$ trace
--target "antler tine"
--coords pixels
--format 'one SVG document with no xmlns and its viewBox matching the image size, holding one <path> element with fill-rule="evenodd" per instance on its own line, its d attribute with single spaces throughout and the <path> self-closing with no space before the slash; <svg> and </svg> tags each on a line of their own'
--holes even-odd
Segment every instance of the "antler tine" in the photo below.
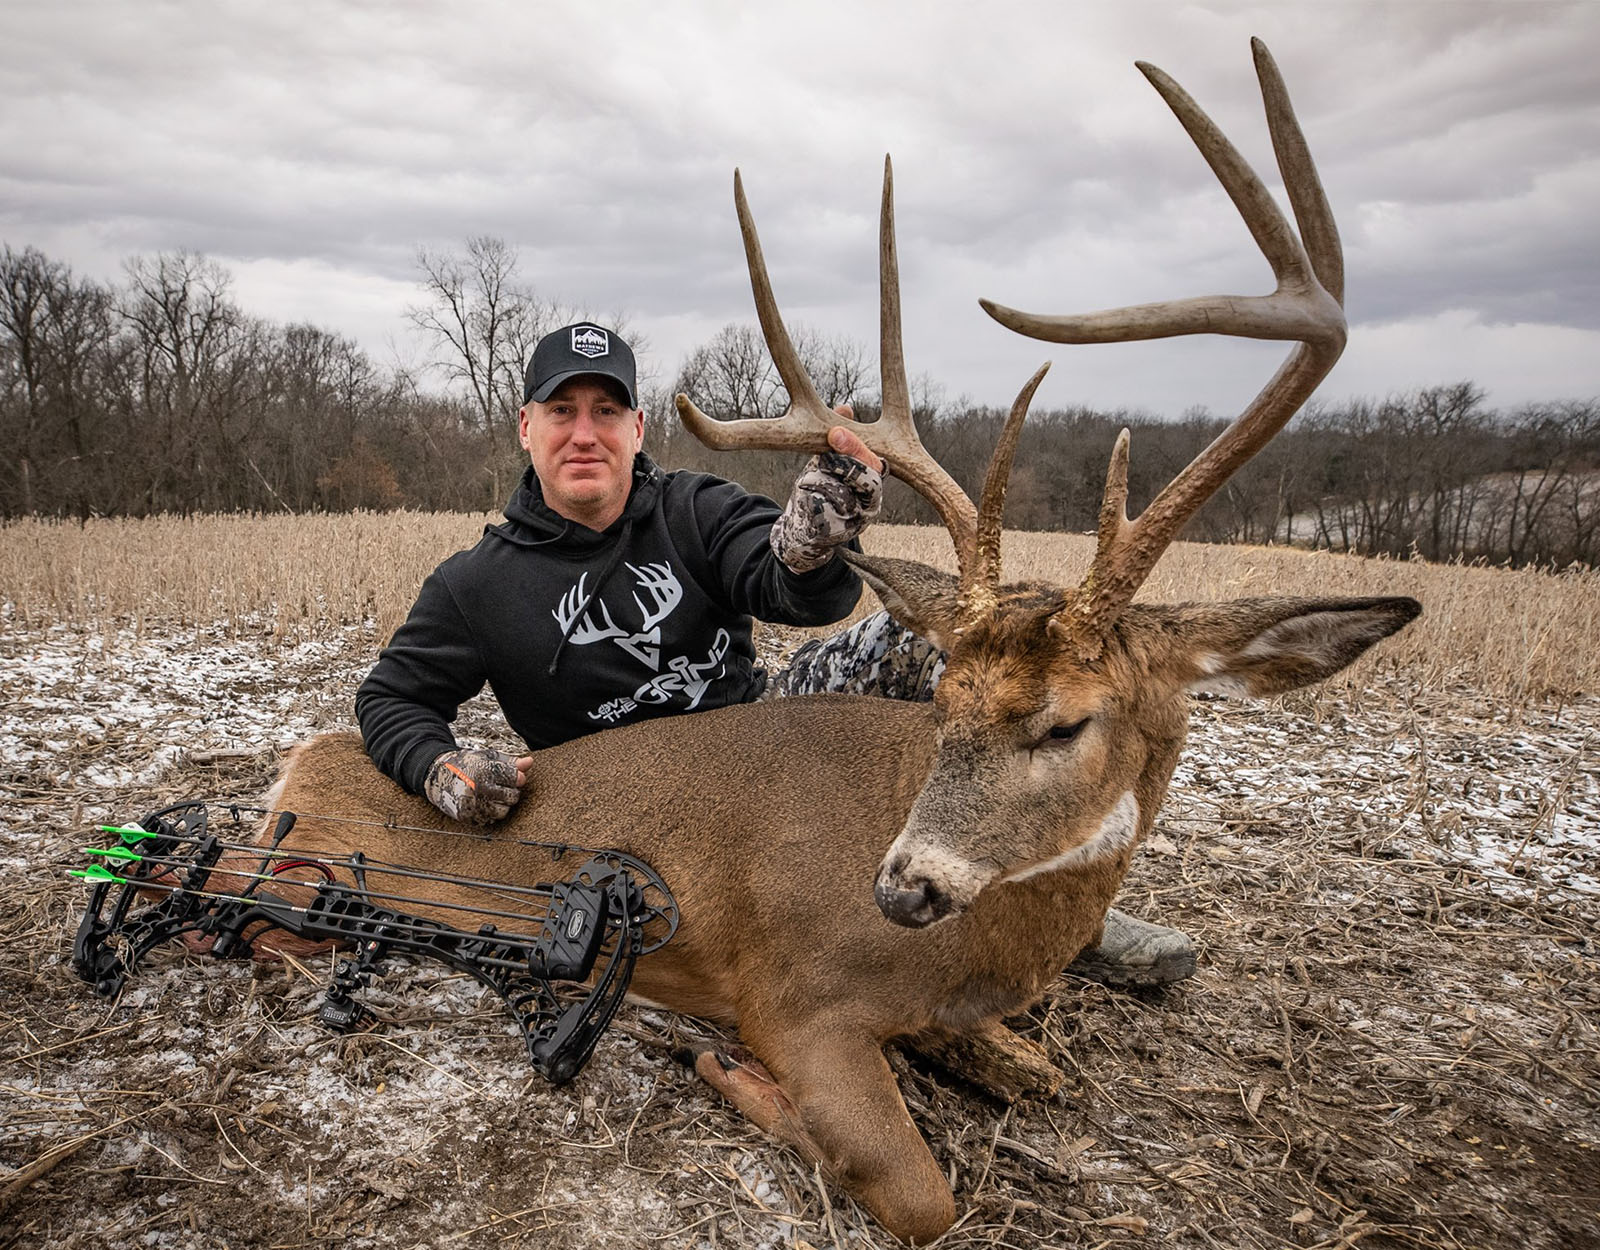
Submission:
<svg viewBox="0 0 1600 1250">
<path fill-rule="evenodd" d="M 1051 366 L 1046 361 L 1025 384 L 1014 401 L 995 447 L 986 473 L 978 511 L 972 579 L 963 586 L 959 614 L 963 625 L 991 612 L 998 600 L 1003 510 L 1006 490 L 1018 440 L 1034 394 Z"/>
<path fill-rule="evenodd" d="M 880 378 L 882 394 L 882 418 L 910 424 L 911 404 L 903 350 L 899 279 L 894 216 L 892 162 L 886 153 L 880 213 Z"/>
<path fill-rule="evenodd" d="M 1257 175 L 1220 129 L 1177 83 L 1154 65 L 1136 63 L 1180 121 L 1238 209 L 1277 278 L 1277 290 L 1266 296 L 1210 296 L 1145 304 L 1074 316 L 1034 315 L 980 299 L 983 309 L 1007 327 L 1034 338 L 1065 343 L 1106 343 L 1205 333 L 1278 340 L 1337 341 L 1342 350 L 1345 326 L 1338 297 L 1319 284 L 1318 275 L 1324 270 L 1343 283 L 1338 238 L 1319 180 L 1275 66 L 1268 55 L 1258 66 L 1269 125 L 1297 215 L 1314 225 L 1310 232 L 1322 258 L 1315 271 L 1298 237 Z"/>
<path fill-rule="evenodd" d="M 1037 316 L 983 302 L 986 311 L 1015 331 L 1051 341 L 1075 343 L 1129 341 L 1203 332 L 1298 341 L 1298 346 L 1241 415 L 1159 493 L 1135 522 L 1126 518 L 1128 435 L 1124 430 L 1114 450 L 1101 512 L 1096 556 L 1088 576 L 1055 622 L 1067 628 L 1085 659 L 1099 655 L 1104 637 L 1182 527 L 1226 479 L 1276 435 L 1326 375 L 1344 349 L 1346 330 L 1342 307 L 1342 258 L 1337 231 L 1313 162 L 1276 66 L 1258 39 L 1252 46 L 1277 160 L 1310 255 L 1258 177 L 1216 125 L 1172 79 L 1148 63 L 1138 66 L 1176 115 L 1234 203 L 1278 279 L 1275 291 L 1263 297 L 1209 296 L 1064 317 Z"/>
<path fill-rule="evenodd" d="M 1344 295 L 1344 274 L 1342 250 L 1337 227 L 1304 136 L 1299 125 L 1280 72 L 1269 50 L 1259 38 L 1252 38 L 1252 50 L 1277 161 L 1313 271 L 1324 289 L 1342 306 Z"/>
<path fill-rule="evenodd" d="M 903 480 L 932 504 L 952 537 L 964 586 L 969 578 L 976 543 L 977 511 L 969 498 L 923 446 L 915 428 L 903 358 L 892 198 L 892 169 L 886 157 L 880 228 L 880 353 L 883 400 L 880 420 L 859 424 L 828 409 L 816 391 L 783 324 L 769 280 L 759 240 L 737 171 L 735 175 L 735 198 L 758 315 L 772 359 L 791 397 L 790 408 L 778 419 L 714 420 L 681 393 L 674 399 L 681 421 L 703 444 L 717 450 L 746 448 L 819 452 L 828 450 L 827 433 L 836 426 L 847 426 Z"/>
<path fill-rule="evenodd" d="M 740 171 L 735 170 L 735 203 L 758 319 L 773 362 L 790 398 L 790 412 L 822 421 L 824 438 L 833 415 L 822 402 L 790 338 L 775 299 L 760 242 L 744 190 Z"/>
<path fill-rule="evenodd" d="M 772 359 L 791 401 L 788 409 L 778 420 L 760 418 L 722 421 L 707 416 L 683 394 L 676 395 L 675 405 L 684 424 L 703 444 L 716 450 L 747 448 L 812 451 L 826 449 L 828 432 L 833 426 L 845 423 L 845 419 L 831 412 L 818 396 L 782 320 L 770 282 L 759 238 L 745 195 L 739 170 L 734 175 L 735 202 L 758 319 Z"/>
</svg>

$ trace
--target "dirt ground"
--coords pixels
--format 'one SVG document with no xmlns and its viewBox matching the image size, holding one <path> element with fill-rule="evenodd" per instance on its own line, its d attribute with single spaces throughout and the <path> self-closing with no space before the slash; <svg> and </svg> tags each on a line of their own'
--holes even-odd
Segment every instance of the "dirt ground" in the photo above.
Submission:
<svg viewBox="0 0 1600 1250">
<path fill-rule="evenodd" d="M 1600 1247 L 1600 698 L 1507 718 L 1465 692 L 1421 691 L 1386 671 L 1359 699 L 1304 695 L 1265 705 L 1196 701 L 1190 743 L 1159 826 L 1136 860 L 1121 906 L 1185 929 L 1201 948 L 1196 976 L 1167 990 L 1124 992 L 1066 975 L 1017 1028 L 1043 1045 L 1069 1078 L 1057 1096 L 1004 1106 L 919 1057 L 893 1056 L 910 1109 L 955 1188 L 960 1220 L 941 1246 L 1404 1247 Z M 0 629 L 0 880 L 0 1247 L 890 1246 L 871 1219 L 740 1119 L 668 1055 L 706 1025 L 629 1006 L 576 1083 L 553 1090 L 535 1077 L 507 1016 L 470 981 L 432 965 L 397 963 L 368 997 L 386 1023 L 368 1034 L 330 1035 L 314 1021 L 325 967 L 244 964 L 157 950 L 116 1002 L 99 999 L 68 966 L 83 890 L 65 875 L 95 822 L 127 820 L 180 798 L 254 798 L 272 779 L 279 746 L 315 729 L 348 724 L 351 693 L 374 648 L 360 632 L 288 650 L 191 630 L 114 636 Z M 468 737 L 497 741 L 492 709 L 473 704 L 463 721 Z"/>
</svg>

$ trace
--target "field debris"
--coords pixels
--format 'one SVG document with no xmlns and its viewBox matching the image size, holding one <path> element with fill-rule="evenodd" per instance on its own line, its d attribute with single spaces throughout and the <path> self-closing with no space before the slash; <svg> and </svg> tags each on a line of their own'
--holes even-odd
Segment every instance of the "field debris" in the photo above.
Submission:
<svg viewBox="0 0 1600 1250">
<path fill-rule="evenodd" d="M 1187 930 L 1201 947 L 1198 975 L 1164 991 L 1121 992 L 1068 976 L 1015 1027 L 1068 1075 L 1054 1096 L 1002 1105 L 915 1055 L 891 1055 L 911 1112 L 953 1181 L 961 1218 L 940 1246 L 1409 1247 L 1577 1247 L 1600 1244 L 1600 705 L 1591 694 L 1505 716 L 1471 693 L 1432 690 L 1385 668 L 1362 690 L 1302 694 L 1262 706 L 1201 699 L 1163 817 L 1129 874 L 1120 906 Z M 280 747 L 315 730 L 349 725 L 352 692 L 378 646 L 372 628 L 350 625 L 301 642 L 199 626 L 0 626 L 0 875 L 0 1246 L 300 1247 L 889 1246 L 888 1237 L 848 1199 L 755 1131 L 668 1056 L 705 1024 L 630 1006 L 577 1082 L 553 1091 L 532 1075 L 512 1024 L 474 983 L 435 966 L 395 962 L 368 999 L 385 1020 L 372 1032 L 332 1036 L 313 1019 L 326 966 L 235 963 L 157 950 L 116 1003 L 98 999 L 68 966 L 82 894 L 65 876 L 88 829 L 186 798 L 255 798 L 271 781 Z M 464 738 L 505 747 L 493 705 L 478 699 L 462 712 Z M 785 631 L 762 631 L 769 656 L 795 642 Z"/>
</svg>

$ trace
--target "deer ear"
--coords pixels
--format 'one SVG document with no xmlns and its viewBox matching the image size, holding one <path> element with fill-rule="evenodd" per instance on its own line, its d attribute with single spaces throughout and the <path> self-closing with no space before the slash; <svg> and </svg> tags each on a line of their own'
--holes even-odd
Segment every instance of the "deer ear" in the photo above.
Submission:
<svg viewBox="0 0 1600 1250">
<path fill-rule="evenodd" d="M 839 552 L 878 596 L 884 607 L 898 623 L 944 650 L 948 650 L 954 641 L 958 602 L 958 582 L 955 577 L 918 562 L 886 557 L 871 557 L 846 549 Z"/>
<path fill-rule="evenodd" d="M 1181 626 L 1172 633 L 1182 641 L 1189 691 L 1256 697 L 1272 696 L 1325 679 L 1350 664 L 1376 642 L 1398 631 L 1419 615 L 1422 606 L 1412 598 L 1396 597 L 1357 599 L 1248 599 L 1219 604 L 1178 608 Z"/>
</svg>

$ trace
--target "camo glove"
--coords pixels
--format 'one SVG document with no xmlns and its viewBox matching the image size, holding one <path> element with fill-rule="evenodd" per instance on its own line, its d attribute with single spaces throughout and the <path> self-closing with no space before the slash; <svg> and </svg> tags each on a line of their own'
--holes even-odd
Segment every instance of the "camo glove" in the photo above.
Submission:
<svg viewBox="0 0 1600 1250">
<path fill-rule="evenodd" d="M 521 797 L 515 763 L 511 756 L 495 750 L 458 749 L 440 755 L 433 762 L 425 780 L 424 791 L 429 801 L 448 817 L 473 824 L 488 824 L 504 819 Z"/>
<path fill-rule="evenodd" d="M 800 574 L 816 569 L 831 560 L 834 548 L 856 537 L 880 514 L 883 476 L 860 460 L 832 450 L 813 457 L 797 479 L 785 510 L 772 528 L 769 541 L 775 554 L 791 570 Z"/>
</svg>

